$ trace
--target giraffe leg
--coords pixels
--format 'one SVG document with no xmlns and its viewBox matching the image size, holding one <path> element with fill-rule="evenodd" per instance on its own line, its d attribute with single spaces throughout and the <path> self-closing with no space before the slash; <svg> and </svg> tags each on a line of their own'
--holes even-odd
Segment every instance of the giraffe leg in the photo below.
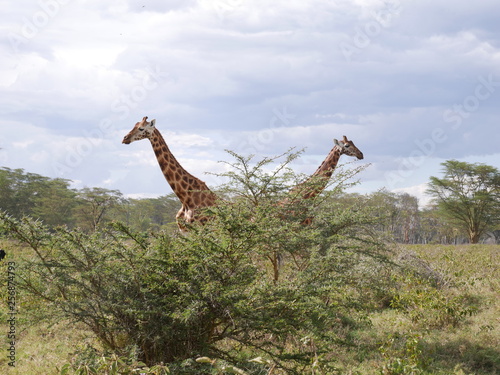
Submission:
<svg viewBox="0 0 500 375">
<path fill-rule="evenodd" d="M 176 220 L 185 220 L 185 208 L 183 204 L 182 206 L 178 212 L 177 212 L 176 216 Z"/>
<path fill-rule="evenodd" d="M 185 220 L 187 223 L 192 223 L 194 220 L 194 211 L 191 209 L 187 209 L 184 214 Z"/>
<path fill-rule="evenodd" d="M 186 219 L 185 214 L 185 210 L 184 205 L 183 205 L 176 215 L 176 220 L 178 227 L 181 232 L 182 233 L 187 231 L 187 228 L 185 227 Z"/>
</svg>

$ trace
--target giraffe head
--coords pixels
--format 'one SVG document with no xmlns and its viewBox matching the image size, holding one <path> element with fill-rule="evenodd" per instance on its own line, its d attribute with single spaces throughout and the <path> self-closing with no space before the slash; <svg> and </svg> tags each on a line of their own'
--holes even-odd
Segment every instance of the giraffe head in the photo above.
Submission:
<svg viewBox="0 0 500 375">
<path fill-rule="evenodd" d="M 344 134 L 342 142 L 337 140 L 338 139 L 334 139 L 334 142 L 336 146 L 340 147 L 341 151 L 341 154 L 343 154 L 355 157 L 360 160 L 363 159 L 363 153 L 356 147 L 352 141 L 348 140 L 346 136 Z"/>
<path fill-rule="evenodd" d="M 154 119 L 149 122 L 147 121 L 148 117 L 146 116 L 141 121 L 136 123 L 132 130 L 125 136 L 122 142 L 124 144 L 129 144 L 135 141 L 151 137 L 155 129 L 155 124 L 156 120 Z"/>
</svg>

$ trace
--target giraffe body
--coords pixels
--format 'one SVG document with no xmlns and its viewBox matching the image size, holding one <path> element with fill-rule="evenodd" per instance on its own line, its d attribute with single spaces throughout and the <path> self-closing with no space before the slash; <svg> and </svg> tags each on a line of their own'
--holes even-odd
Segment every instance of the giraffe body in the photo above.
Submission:
<svg viewBox="0 0 500 375">
<path fill-rule="evenodd" d="M 192 175 L 184 169 L 171 152 L 160 132 L 155 127 L 156 120 L 147 121 L 147 117 L 144 117 L 124 138 L 122 143 L 129 144 L 135 141 L 148 138 L 151 143 L 162 173 L 174 192 L 181 202 L 182 206 L 176 216 L 178 226 L 181 231 L 186 230 L 185 223 L 192 223 L 196 221 L 204 222 L 207 218 L 200 211 L 206 207 L 214 206 L 217 201 L 217 197 L 207 186 L 203 181 Z"/>
</svg>

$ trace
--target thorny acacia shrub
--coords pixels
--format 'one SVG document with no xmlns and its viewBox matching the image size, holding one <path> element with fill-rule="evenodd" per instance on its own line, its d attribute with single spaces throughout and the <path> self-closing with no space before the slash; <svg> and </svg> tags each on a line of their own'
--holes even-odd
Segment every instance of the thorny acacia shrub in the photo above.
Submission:
<svg viewBox="0 0 500 375">
<path fill-rule="evenodd" d="M 331 345 L 350 345 L 350 332 L 365 321 L 365 307 L 373 303 L 368 297 L 377 286 L 377 276 L 372 272 L 367 283 L 367 273 L 384 265 L 383 248 L 362 230 L 371 219 L 361 208 L 336 212 L 331 209 L 320 210 L 316 204 L 312 204 L 316 218 L 311 226 L 300 225 L 300 216 L 308 217 L 303 202 L 297 201 L 295 206 L 276 205 L 284 186 L 277 186 L 269 175 L 243 164 L 249 161 L 240 157 L 241 174 L 238 180 L 244 193 L 211 209 L 212 220 L 203 226 L 194 225 L 188 235 L 149 234 L 134 232 L 122 224 L 115 223 L 92 234 L 64 228 L 50 229 L 28 218 L 18 221 L 2 212 L 0 224 L 6 232 L 28 246 L 34 254 L 18 262 L 19 286 L 22 290 L 45 300 L 52 311 L 58 311 L 62 316 L 86 324 L 107 348 L 119 354 L 129 346 L 137 347 L 139 360 L 150 366 L 161 362 L 168 363 L 180 373 L 210 373 L 211 366 L 193 361 L 190 366 L 179 366 L 187 360 L 201 356 L 217 358 L 256 374 L 274 366 L 290 373 L 302 374 L 314 368 L 332 372 L 335 366 Z M 249 361 L 255 357 L 265 358 L 261 362 Z"/>
</svg>

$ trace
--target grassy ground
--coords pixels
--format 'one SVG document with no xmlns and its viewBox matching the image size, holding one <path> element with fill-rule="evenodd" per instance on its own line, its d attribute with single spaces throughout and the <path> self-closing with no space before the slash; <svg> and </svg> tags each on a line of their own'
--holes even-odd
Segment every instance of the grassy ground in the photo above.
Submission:
<svg viewBox="0 0 500 375">
<path fill-rule="evenodd" d="M 425 354 L 431 358 L 436 369 L 443 369 L 442 374 L 455 373 L 478 374 L 500 374 L 500 246 L 473 245 L 475 246 L 441 246 L 415 247 L 414 250 L 423 258 L 427 260 L 443 274 L 448 275 L 450 288 L 470 299 L 477 305 L 477 313 L 467 318 L 463 323 L 456 327 L 448 327 L 448 329 L 429 331 L 425 337 L 423 348 Z"/>
<path fill-rule="evenodd" d="M 353 350 L 339 349 L 336 355 L 343 374 L 422 374 L 489 375 L 500 374 L 500 245 L 451 246 L 429 245 L 399 246 L 398 252 L 413 254 L 424 260 L 433 272 L 440 277 L 441 289 L 447 297 L 445 301 L 434 300 L 430 293 L 422 303 L 423 307 L 420 316 L 418 308 L 411 311 L 389 308 L 373 312 L 370 317 L 372 323 L 370 327 L 356 333 L 359 346 Z M 7 259 L 3 260 L 0 266 L 2 281 L 2 297 L 0 330 L 1 334 L 0 374 L 18 374 L 22 375 L 57 374 L 57 369 L 69 360 L 76 349 L 94 341 L 91 335 L 80 327 L 76 327 L 64 322 L 34 324 L 23 317 L 23 311 L 33 309 L 28 302 L 22 301 L 16 328 L 16 368 L 9 367 L 7 357 L 8 341 L 6 336 L 8 331 L 6 298 L 7 294 L 7 263 L 16 259 L 9 253 Z M 416 300 L 426 294 L 418 290 L 421 286 L 409 283 L 406 290 L 393 292 L 409 295 Z M 446 310 L 446 317 L 456 317 L 457 320 L 445 320 L 433 310 L 438 303 L 445 304 L 437 306 Z M 471 308 L 461 310 L 457 301 Z"/>
<path fill-rule="evenodd" d="M 53 325 L 43 324 L 39 324 L 35 326 L 19 327 L 21 331 L 19 335 L 19 340 L 16 346 L 16 366 L 12 367 L 8 365 L 8 360 L 4 354 L 0 359 L 0 373 L 5 374 L 28 375 L 41 375 L 58 374 L 60 369 L 71 357 L 73 352 L 79 347 L 83 348 L 87 342 L 90 343 L 94 340 L 83 330 L 63 322 Z"/>
<path fill-rule="evenodd" d="M 470 311 L 465 311 L 463 319 L 457 324 L 440 324 L 437 328 L 431 312 L 415 321 L 407 314 L 402 314 L 399 310 L 388 309 L 372 314 L 371 318 L 373 325 L 372 329 L 361 334 L 368 346 L 374 349 L 379 344 L 378 354 L 373 350 L 361 364 L 353 367 L 362 374 L 374 374 L 373 369 L 399 361 L 419 369 L 425 374 L 489 375 L 500 374 L 500 246 L 486 245 L 445 246 L 433 245 L 401 246 L 400 251 L 414 253 L 424 260 L 440 275 L 444 277 L 444 291 L 448 296 L 466 299 L 468 305 L 473 307 Z M 411 374 L 412 372 L 385 371 L 388 374 Z"/>
</svg>

